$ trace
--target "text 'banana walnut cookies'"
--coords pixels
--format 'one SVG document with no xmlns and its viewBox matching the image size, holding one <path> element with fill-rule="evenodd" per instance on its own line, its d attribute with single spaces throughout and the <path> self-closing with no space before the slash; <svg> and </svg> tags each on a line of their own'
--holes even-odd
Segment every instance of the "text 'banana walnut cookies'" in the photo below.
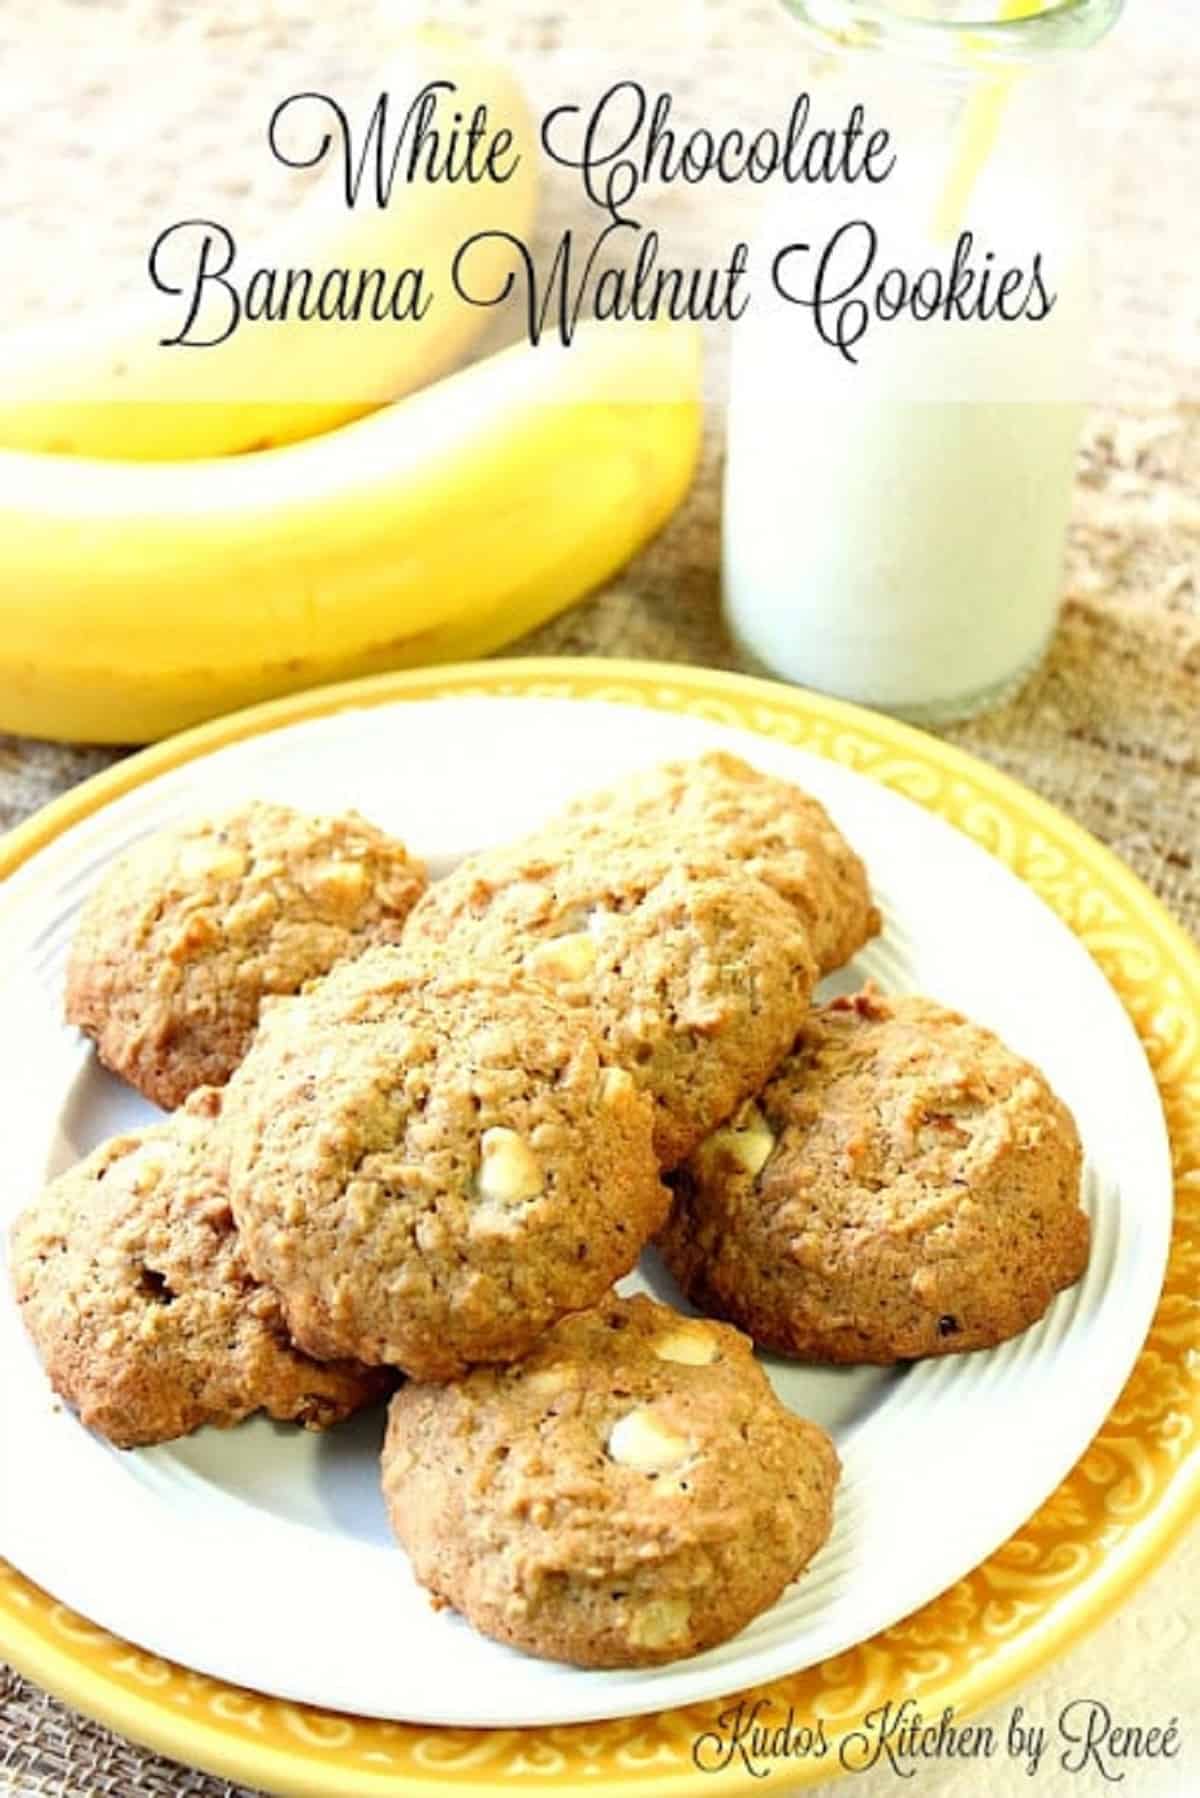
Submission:
<svg viewBox="0 0 1200 1798">
<path fill-rule="evenodd" d="M 260 801 L 151 835 L 116 860 L 83 908 L 68 966 L 66 1009 L 112 1070 L 174 1115 L 112 1139 L 57 1179 L 19 1216 L 10 1245 L 15 1297 L 53 1388 L 89 1427 L 118 1447 L 142 1446 L 255 1413 L 321 1428 L 393 1393 L 381 1473 L 393 1531 L 434 1602 L 527 1654 L 601 1668 L 659 1665 L 725 1642 L 776 1601 L 827 1541 L 840 1467 L 834 1443 L 778 1400 L 753 1344 L 822 1363 L 883 1363 L 990 1346 L 1029 1326 L 1087 1264 L 1076 1125 L 1041 1074 L 982 1028 L 928 999 L 863 993 L 812 1008 L 815 981 L 861 950 L 882 924 L 861 860 L 815 798 L 722 752 L 652 769 L 575 801 L 533 837 L 475 855 L 433 885 L 405 846 L 355 815 L 323 819 Z M 702 1317 L 613 1292 L 652 1239 Z"/>
</svg>

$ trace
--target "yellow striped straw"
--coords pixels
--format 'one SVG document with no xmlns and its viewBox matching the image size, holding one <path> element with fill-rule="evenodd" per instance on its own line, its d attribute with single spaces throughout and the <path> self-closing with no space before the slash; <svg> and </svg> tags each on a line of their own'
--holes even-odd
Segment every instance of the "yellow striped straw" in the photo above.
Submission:
<svg viewBox="0 0 1200 1798">
<path fill-rule="evenodd" d="M 1013 72 L 980 83 L 969 95 L 958 126 L 957 143 L 951 168 L 936 210 L 933 229 L 935 242 L 948 243 L 960 233 L 973 190 L 998 138 L 1007 102 L 1018 77 Z M 1004 23 L 1036 16 L 1045 9 L 1046 0 L 1001 0 L 997 22 Z M 963 44 L 964 59 L 973 61 L 982 48 L 979 40 L 967 37 Z"/>
</svg>

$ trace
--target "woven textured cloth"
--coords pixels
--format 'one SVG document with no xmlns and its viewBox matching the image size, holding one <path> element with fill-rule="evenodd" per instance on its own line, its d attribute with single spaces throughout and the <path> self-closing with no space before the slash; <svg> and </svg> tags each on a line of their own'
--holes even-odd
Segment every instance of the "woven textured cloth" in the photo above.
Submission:
<svg viewBox="0 0 1200 1798">
<path fill-rule="evenodd" d="M 1193 933 L 1200 932 L 1200 338 L 1195 317 L 1193 188 L 1200 147 L 1194 12 L 1184 0 L 1140 0 L 1090 86 L 1082 127 L 1095 141 L 1101 396 L 1091 408 L 1081 448 L 1060 627 L 1043 666 L 1010 704 L 942 734 L 1040 792 L 1115 850 Z M 665 532 L 614 585 L 515 646 L 513 653 L 622 655 L 738 667 L 721 625 L 717 587 L 721 414 L 712 405 L 701 472 L 688 502 Z M 139 1751 L 0 1667 L 0 1792 L 66 1798 L 139 1795 L 232 1798 L 238 1789 Z M 1154 1714 L 1176 1711 L 1200 1734 L 1200 1716 L 1187 1703 L 1192 1624 L 1180 1596 L 1200 1588 L 1200 1537 L 1194 1533 L 1121 1612 L 1021 1695 L 1033 1715 L 1085 1690 L 1154 1693 Z M 688 70 L 673 85 L 702 90 L 709 117 L 741 96 L 746 56 L 777 41 L 778 6 L 760 0 L 680 0 L 655 10 L 623 3 L 596 9 L 595 36 L 617 51 L 650 34 L 670 69 L 673 34 L 688 34 Z M 281 44 L 304 44 L 315 10 L 306 0 L 232 0 L 221 8 L 220 39 L 166 0 L 99 0 L 112 36 L 108 63 L 121 68 L 121 30 L 164 39 L 187 23 L 193 60 L 210 52 L 226 91 Z M 15 112 L 0 119 L 0 166 L 22 178 L 0 184 L 0 227 L 10 243 L 79 192 L 80 173 L 62 164 L 86 139 L 92 160 L 105 146 L 88 132 L 87 80 L 71 98 L 32 108 L 32 138 L 18 139 Z M 115 758 L 117 752 L 0 738 L 0 827 L 8 827 Z M 552 92 L 555 67 L 589 13 L 521 0 L 487 0 L 487 37 L 507 41 L 532 86 Z M 38 43 L 81 10 L 65 1 L 13 0 L 0 21 L 0 64 L 19 52 L 35 64 Z M 138 168 L 109 236 L 144 245 L 148 220 L 165 217 L 161 178 Z M 929 1798 L 970 1798 L 982 1789 L 977 1772 L 935 1768 L 920 1781 Z M 560 183 L 548 192 L 544 232 L 560 230 L 579 206 L 577 191 Z M 682 236 L 711 234 L 713 220 L 685 195 L 673 225 Z M 337 11 L 346 43 L 372 41 L 357 31 L 374 0 L 350 0 Z M 479 28 L 485 7 L 462 0 L 438 10 Z M 892 1791 L 891 1774 L 854 1780 L 860 1798 Z M 102 135 L 107 87 L 92 76 L 93 108 Z M 1075 1798 L 1102 1788 L 1084 1774 L 1065 1783 Z M 40 302 L 35 280 L 15 303 L 32 315 Z M 721 342 L 710 359 L 714 391 L 721 389 Z"/>
</svg>

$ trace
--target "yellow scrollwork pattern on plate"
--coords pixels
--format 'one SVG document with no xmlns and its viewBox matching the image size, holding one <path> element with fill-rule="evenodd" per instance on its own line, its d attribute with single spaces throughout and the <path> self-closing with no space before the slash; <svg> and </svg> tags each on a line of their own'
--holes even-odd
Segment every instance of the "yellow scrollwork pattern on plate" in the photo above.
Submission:
<svg viewBox="0 0 1200 1798">
<path fill-rule="evenodd" d="M 116 769 L 73 796 L 70 816 L 52 810 L 0 846 L 0 874 L 6 873 L 76 817 L 98 810 L 117 792 L 227 741 L 335 709 L 418 698 L 497 694 L 633 704 L 734 726 L 816 752 L 885 784 L 942 816 L 1017 873 L 1064 919 L 1104 970 L 1139 1033 L 1162 1096 L 1174 1154 L 1178 1211 L 1163 1296 L 1143 1351 L 1107 1423 L 1076 1467 L 1021 1530 L 969 1575 L 916 1613 L 843 1655 L 765 1689 L 765 1697 L 799 1717 L 821 1717 L 835 1735 L 884 1699 L 912 1696 L 929 1712 L 991 1700 L 1086 1628 L 1135 1575 L 1165 1551 L 1200 1489 L 1200 957 L 1130 872 L 1065 818 L 984 765 L 878 716 L 741 677 L 644 664 L 499 662 L 460 670 L 426 670 L 305 696 L 215 724 L 147 753 L 135 775 Z M 56 1603 L 0 1562 L 0 1646 L 10 1659 L 73 1702 L 170 1753 L 279 1792 L 336 1789 L 339 1795 L 445 1790 L 485 1793 L 558 1787 L 688 1793 L 696 1789 L 692 1745 L 732 1700 L 634 1719 L 531 1730 L 448 1730 L 347 1718 L 239 1691 L 132 1649 Z"/>
</svg>

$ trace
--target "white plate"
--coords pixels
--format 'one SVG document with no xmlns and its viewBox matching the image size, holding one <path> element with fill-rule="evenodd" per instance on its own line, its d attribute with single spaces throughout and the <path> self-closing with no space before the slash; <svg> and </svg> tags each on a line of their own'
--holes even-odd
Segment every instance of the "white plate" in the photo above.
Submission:
<svg viewBox="0 0 1200 1798">
<path fill-rule="evenodd" d="M 769 1359 L 769 1372 L 785 1402 L 832 1429 L 845 1464 L 832 1538 L 806 1575 L 732 1643 L 655 1671 L 592 1673 L 536 1661 L 482 1639 L 450 1612 L 433 1613 L 389 1537 L 377 1483 L 378 1413 L 319 1438 L 261 1421 L 130 1454 L 109 1450 L 54 1401 L 11 1303 L 0 1300 L 0 1553 L 57 1597 L 122 1637 L 206 1673 L 288 1698 L 366 1715 L 448 1724 L 508 1726 L 593 1719 L 691 1703 L 792 1672 L 870 1636 L 963 1576 L 1033 1512 L 1084 1449 L 1113 1402 L 1146 1334 L 1165 1265 L 1170 1215 L 1169 1154 L 1157 1095 L 1137 1039 L 1117 999 L 1076 939 L 1016 878 L 934 816 L 860 776 L 803 752 L 695 719 L 595 703 L 491 697 L 410 702 L 306 722 L 228 747 L 138 788 L 56 840 L 0 890 L 0 1092 L 0 1203 L 5 1224 L 49 1175 L 151 1109 L 105 1074 L 59 1017 L 66 948 L 79 902 L 106 861 L 140 834 L 197 809 L 252 794 L 315 809 L 357 808 L 400 835 L 441 873 L 467 851 L 533 827 L 570 795 L 664 758 L 721 744 L 814 790 L 867 859 L 887 927 L 825 990 L 847 990 L 871 975 L 888 991 L 921 990 L 966 1010 L 1040 1065 L 1077 1115 L 1087 1152 L 1086 1199 L 1095 1231 L 1088 1274 L 1033 1329 L 998 1350 L 892 1370 L 814 1370 Z M 649 1255 L 637 1280 L 674 1297 Z"/>
</svg>

